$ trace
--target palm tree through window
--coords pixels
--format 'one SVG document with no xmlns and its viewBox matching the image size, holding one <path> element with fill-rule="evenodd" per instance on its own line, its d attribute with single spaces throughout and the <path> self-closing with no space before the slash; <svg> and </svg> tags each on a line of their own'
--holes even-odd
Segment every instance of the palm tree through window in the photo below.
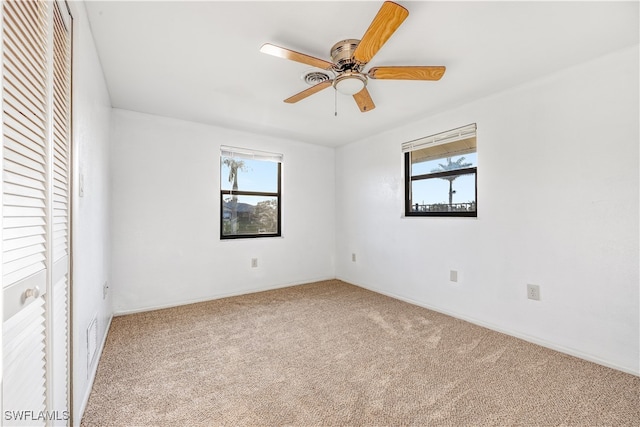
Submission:
<svg viewBox="0 0 640 427">
<path fill-rule="evenodd" d="M 403 144 L 405 155 L 405 216 L 458 216 L 477 217 L 477 161 L 475 124 Z"/>
<path fill-rule="evenodd" d="M 221 221 L 220 234 L 222 239 L 246 238 L 251 237 L 272 237 L 281 235 L 281 167 L 282 155 L 259 152 L 253 150 L 225 148 L 221 151 L 220 172 L 221 193 L 220 202 L 220 209 Z"/>
</svg>

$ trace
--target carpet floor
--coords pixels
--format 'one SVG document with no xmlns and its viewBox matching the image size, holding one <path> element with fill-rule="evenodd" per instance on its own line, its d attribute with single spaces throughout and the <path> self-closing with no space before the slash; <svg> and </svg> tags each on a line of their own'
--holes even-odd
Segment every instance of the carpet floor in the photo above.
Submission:
<svg viewBox="0 0 640 427">
<path fill-rule="evenodd" d="M 445 426 L 640 426 L 640 378 L 567 355 L 336 280 L 334 280 L 113 318 L 81 426 L 282 426 L 396 426 L 400 425 Z"/>
</svg>

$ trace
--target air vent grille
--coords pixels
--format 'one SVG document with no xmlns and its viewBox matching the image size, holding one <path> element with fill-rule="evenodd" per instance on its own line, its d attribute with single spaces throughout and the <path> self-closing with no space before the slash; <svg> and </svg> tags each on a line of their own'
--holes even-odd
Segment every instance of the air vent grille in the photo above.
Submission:
<svg viewBox="0 0 640 427">
<path fill-rule="evenodd" d="M 302 78 L 306 83 L 310 85 L 315 85 L 327 81 L 332 80 L 332 76 L 325 72 L 321 71 L 310 71 L 303 75 Z"/>
</svg>

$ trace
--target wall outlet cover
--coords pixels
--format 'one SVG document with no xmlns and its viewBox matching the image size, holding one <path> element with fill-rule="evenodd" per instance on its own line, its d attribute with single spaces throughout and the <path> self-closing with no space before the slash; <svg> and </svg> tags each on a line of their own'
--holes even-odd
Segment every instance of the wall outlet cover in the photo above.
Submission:
<svg viewBox="0 0 640 427">
<path fill-rule="evenodd" d="M 527 298 L 532 300 L 536 300 L 536 301 L 540 300 L 540 289 L 539 285 L 529 284 L 527 286 Z"/>
</svg>

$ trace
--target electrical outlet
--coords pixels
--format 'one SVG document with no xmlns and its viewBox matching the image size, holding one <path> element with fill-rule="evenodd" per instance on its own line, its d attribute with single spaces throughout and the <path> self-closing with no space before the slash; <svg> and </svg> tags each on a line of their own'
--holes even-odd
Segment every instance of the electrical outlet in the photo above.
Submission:
<svg viewBox="0 0 640 427">
<path fill-rule="evenodd" d="M 458 272 L 455 270 L 450 270 L 450 281 L 453 282 L 457 282 L 458 280 Z"/>
<path fill-rule="evenodd" d="M 354 253 L 353 252 L 351 258 L 352 262 L 356 262 L 356 254 Z"/>
<path fill-rule="evenodd" d="M 258 266 L 258 259 L 256 258 L 252 258 L 251 261 L 251 267 L 253 268 L 257 268 Z"/>
<path fill-rule="evenodd" d="M 527 287 L 527 295 L 528 299 L 535 300 L 540 300 L 540 289 L 539 285 L 528 284 Z"/>
</svg>

